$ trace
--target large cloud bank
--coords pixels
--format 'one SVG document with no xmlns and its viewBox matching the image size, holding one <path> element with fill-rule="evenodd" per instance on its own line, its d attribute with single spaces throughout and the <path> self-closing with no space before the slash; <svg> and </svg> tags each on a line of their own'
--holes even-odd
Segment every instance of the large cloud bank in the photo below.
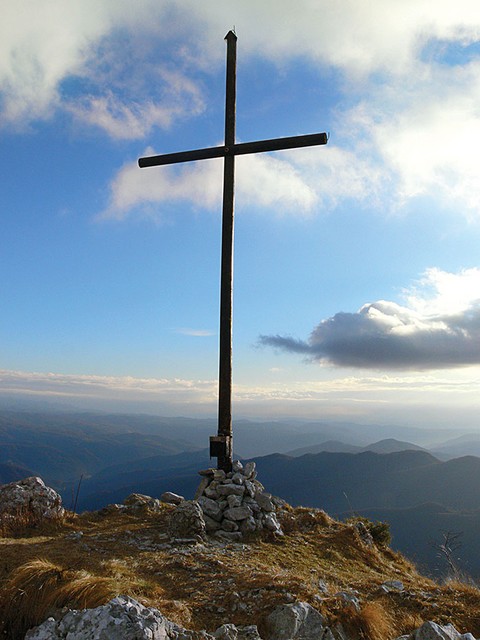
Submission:
<svg viewBox="0 0 480 640">
<path fill-rule="evenodd" d="M 480 180 L 477 150 L 480 146 L 480 119 L 477 112 L 480 96 L 480 16 L 477 0 L 403 0 L 372 0 L 366 4 L 346 0 L 311 2 L 216 0 L 173 2 L 169 0 L 146 0 L 133 4 L 124 0 L 45 0 L 36 3 L 25 0 L 5 0 L 0 28 L 0 109 L 3 125 L 20 128 L 62 112 L 70 115 L 77 125 L 100 130 L 113 139 L 143 140 L 174 125 L 180 119 L 197 117 L 205 109 L 206 97 L 202 78 L 219 70 L 224 63 L 224 49 L 218 41 L 233 24 L 240 36 L 243 60 L 266 59 L 281 65 L 300 62 L 335 75 L 343 92 L 335 109 L 333 147 L 318 154 L 283 154 L 244 169 L 240 183 L 248 201 L 278 210 L 280 200 L 292 214 L 321 210 L 347 198 L 396 207 L 418 195 L 429 194 L 472 215 L 479 211 Z M 161 194 L 151 178 L 141 178 L 131 164 L 122 168 L 111 182 L 111 198 L 104 215 L 118 220 L 138 211 L 147 204 L 182 199 L 207 209 L 212 206 L 212 190 L 202 188 L 205 177 L 216 183 L 211 169 L 200 167 L 173 177 Z M 260 195 L 255 177 L 259 169 L 266 182 Z"/>
<path fill-rule="evenodd" d="M 260 337 L 260 343 L 290 352 L 303 354 L 313 361 L 345 367 L 354 367 L 372 369 L 402 369 L 417 370 L 451 368 L 480 364 L 480 269 L 470 269 L 454 275 L 431 268 L 414 288 L 404 292 L 405 306 L 382 300 L 364 305 L 355 313 L 341 312 L 317 324 L 307 341 L 277 335 Z"/>
</svg>

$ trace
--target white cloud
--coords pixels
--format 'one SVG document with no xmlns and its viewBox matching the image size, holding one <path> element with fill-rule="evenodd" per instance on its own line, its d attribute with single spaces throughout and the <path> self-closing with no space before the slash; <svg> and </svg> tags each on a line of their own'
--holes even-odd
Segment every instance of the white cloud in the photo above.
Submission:
<svg viewBox="0 0 480 640">
<path fill-rule="evenodd" d="M 173 69 L 164 58 L 159 62 L 150 61 L 155 41 L 165 42 L 175 37 L 180 27 L 183 32 L 182 20 L 176 17 L 172 20 L 171 3 L 164 0 L 139 2 L 134 7 L 126 0 L 72 0 L 67 3 L 60 0 L 43 0 L 37 3 L 26 0 L 7 0 L 2 7 L 2 20 L 0 28 L 0 93 L 3 122 L 23 126 L 34 120 L 51 117 L 56 109 L 64 108 L 85 122 L 101 127 L 112 137 L 143 137 L 153 125 L 168 126 L 175 116 L 198 112 L 203 104 L 196 84 L 183 74 L 178 64 Z M 79 86 L 74 101 L 68 94 L 64 95 L 62 85 L 65 80 L 75 80 Z M 136 102 L 133 94 L 141 88 Z"/>
<path fill-rule="evenodd" d="M 193 164 L 187 164 L 180 167 L 162 167 L 161 171 L 155 168 L 139 169 L 137 163 L 128 163 L 120 170 L 113 180 L 110 187 L 111 191 L 108 208 L 100 215 L 101 219 L 113 219 L 122 220 L 131 214 L 136 206 L 142 208 L 144 214 L 161 220 L 161 213 L 159 209 L 151 206 L 178 200 L 187 201 L 201 208 L 213 208 L 221 202 L 222 176 L 222 166 L 218 160 L 207 160 Z M 147 148 L 143 155 L 154 155 L 153 151 Z"/>
<path fill-rule="evenodd" d="M 114 139 L 142 139 L 156 126 L 165 129 L 169 129 L 175 119 L 200 113 L 204 107 L 203 99 L 197 86 L 187 78 L 182 76 L 179 72 L 175 73 L 158 70 L 158 83 L 163 85 L 162 95 L 155 99 L 149 96 L 149 92 L 145 88 L 144 95 L 148 96 L 143 101 L 134 96 L 134 92 L 130 90 L 127 96 L 114 93 L 110 90 L 106 90 L 103 95 L 89 95 L 79 100 L 69 102 L 67 108 L 77 119 L 89 125 L 99 127 Z"/>
<path fill-rule="evenodd" d="M 179 328 L 175 330 L 176 333 L 188 336 L 195 337 L 208 337 L 215 336 L 216 332 L 210 330 L 190 328 Z"/>
<path fill-rule="evenodd" d="M 218 45 L 218 36 L 234 25 L 241 38 L 243 51 L 281 61 L 303 57 L 317 63 L 333 65 L 348 72 L 350 76 L 378 71 L 407 76 L 424 46 L 434 39 L 467 44 L 478 40 L 480 21 L 476 0 L 460 0 L 453 5 L 449 0 L 438 0 L 433 7 L 430 0 L 405 0 L 400 3 L 393 0 L 372 0 L 368 4 L 345 0 L 315 2 L 300 0 L 294 5 L 286 0 L 265 0 L 261 3 L 245 0 L 241 4 L 235 0 L 187 0 L 180 4 L 162 0 L 144 0 L 133 7 L 127 0 L 71 0 L 67 3 L 57 0 L 34 2 L 27 0 L 7 0 L 3 7 L 0 52 L 0 85 L 6 93 L 10 116 L 26 114 L 27 103 L 34 110 L 30 117 L 38 117 L 51 101 L 57 99 L 59 84 L 68 76 L 87 73 L 92 80 L 106 58 L 111 69 L 129 63 L 121 55 L 128 58 L 134 53 L 151 71 L 154 42 L 172 42 L 177 63 L 187 62 L 196 67 L 223 62 L 224 52 Z M 127 34 L 127 41 L 134 42 L 135 47 L 125 47 L 125 39 L 118 45 L 113 35 Z M 108 56 L 110 50 L 115 50 L 116 56 Z M 130 82 L 138 81 L 130 74 Z"/>
<path fill-rule="evenodd" d="M 79 401 L 100 400 L 111 401 L 116 399 L 123 400 L 150 402 L 154 401 L 168 405 L 209 404 L 215 401 L 217 393 L 216 381 L 200 380 L 153 378 L 137 378 L 130 376 L 112 376 L 84 375 L 0 370 L 0 394 L 24 394 L 53 399 L 67 399 Z"/>
<path fill-rule="evenodd" d="M 187 201 L 194 207 L 220 211 L 222 194 L 223 165 L 220 160 L 213 159 L 189 163 L 179 167 L 167 167 L 140 169 L 136 163 L 125 164 L 112 181 L 109 205 L 99 218 L 121 220 L 132 214 L 137 206 L 143 208 L 144 214 L 161 220 L 161 210 L 157 205 L 178 200 Z M 296 213 L 307 214 L 318 200 L 315 185 L 307 182 L 296 167 L 285 159 L 271 156 L 249 156 L 248 162 L 244 156 L 236 159 L 236 197 L 240 207 L 247 205 L 272 208 L 281 213 L 292 210 Z M 155 155 L 151 149 L 147 149 L 143 155 Z"/>
<path fill-rule="evenodd" d="M 396 424 L 401 416 L 402 424 L 475 428 L 478 422 L 480 371 L 479 367 L 440 373 L 402 374 L 374 376 L 342 371 L 338 377 L 333 369 L 318 369 L 314 380 L 291 381 L 285 384 L 278 381 L 260 385 L 249 375 L 248 383 L 233 385 L 233 403 L 237 416 L 264 417 L 269 420 L 288 416 L 339 420 L 352 419 L 359 422 Z M 101 376 L 0 370 L 0 399 L 3 405 L 9 406 L 20 399 L 24 408 L 33 400 L 35 406 L 46 401 L 56 407 L 65 406 L 70 410 L 76 407 L 82 410 L 104 410 L 118 412 L 150 412 L 158 415 L 215 416 L 217 408 L 217 380 L 138 378 L 127 376 Z"/>
<path fill-rule="evenodd" d="M 398 177 L 398 196 L 403 199 L 427 192 L 436 193 L 439 198 L 448 198 L 451 204 L 459 199 L 462 205 L 478 211 L 480 188 L 478 161 L 476 150 L 480 143 L 480 114 L 478 107 L 480 96 L 480 63 L 471 63 L 463 67 L 453 67 L 421 69 L 417 77 L 405 81 L 402 87 L 403 96 L 399 98 L 393 87 L 390 94 L 384 85 L 369 104 L 363 104 L 363 111 L 371 114 L 371 123 L 367 128 L 384 162 Z"/>
<path fill-rule="evenodd" d="M 408 306 L 402 306 L 394 302 L 381 300 L 363 305 L 357 313 L 341 312 L 330 318 L 319 323 L 307 341 L 281 336 L 262 336 L 260 340 L 262 344 L 288 351 L 303 354 L 312 360 L 344 367 L 417 370 L 453 368 L 480 364 L 480 298 L 478 286 L 480 282 L 480 269 L 470 269 L 457 274 L 446 273 L 436 269 L 430 269 L 411 291 L 406 291 L 405 296 Z"/>
<path fill-rule="evenodd" d="M 417 313 L 426 317 L 433 316 L 443 316 L 463 314 L 480 302 L 480 269 L 476 268 L 465 269 L 458 273 L 449 273 L 436 268 L 429 268 L 417 282 L 403 292 L 406 304 Z"/>
<path fill-rule="evenodd" d="M 228 25 L 235 25 L 237 33 L 241 36 L 243 49 L 279 60 L 297 57 L 304 57 L 313 61 L 333 65 L 347 71 L 350 75 L 367 74 L 380 70 L 402 75 L 413 65 L 423 45 L 433 39 L 469 43 L 478 39 L 480 20 L 476 0 L 460 0 L 454 4 L 447 0 L 438 0 L 434 5 L 428 0 L 371 0 L 367 3 L 344 0 L 315 2 L 300 0 L 294 4 L 287 0 L 265 0 L 260 3 L 250 0 L 240 3 L 235 0 L 206 0 L 200 4 L 193 0 L 188 1 L 189 9 L 194 20 L 209 27 L 203 34 L 209 48 L 213 47 L 212 39 Z"/>
<path fill-rule="evenodd" d="M 165 0 L 144 0 L 134 6 L 126 0 L 41 0 L 5 0 L 0 28 L 0 106 L 5 124 L 23 126 L 36 119 L 49 117 L 58 109 L 65 109 L 85 125 L 100 127 L 112 138 L 129 139 L 146 137 L 153 127 L 167 128 L 178 118 L 194 116 L 204 109 L 198 73 L 212 73 L 224 65 L 224 49 L 218 39 L 234 24 L 240 39 L 243 60 L 265 57 L 281 65 L 299 59 L 323 69 L 333 67 L 344 92 L 330 151 L 319 153 L 319 160 L 309 165 L 286 154 L 272 159 L 259 158 L 251 171 L 244 169 L 245 201 L 251 198 L 263 206 L 277 207 L 283 201 L 287 211 L 312 211 L 323 206 L 331 207 L 346 198 L 364 199 L 371 204 L 399 203 L 421 194 L 433 195 L 449 206 L 479 215 L 480 177 L 476 153 L 480 143 L 480 66 L 478 50 L 461 56 L 466 47 L 480 40 L 480 17 L 477 0 L 439 0 L 433 4 L 428 0 L 372 0 L 366 4 L 347 0 L 298 1 L 295 5 L 285 0 L 242 0 L 186 0 L 180 4 Z M 198 199 L 198 180 L 210 176 L 215 181 L 200 197 L 200 206 L 211 207 L 217 183 L 210 168 L 203 167 L 173 178 L 173 187 L 158 177 L 169 199 Z M 116 180 L 110 214 L 119 218 L 127 216 L 129 208 L 149 199 L 135 192 L 138 181 L 124 168 Z M 449 48 L 454 45 L 459 53 L 455 64 L 448 64 Z M 267 186 L 261 191 L 252 177 L 258 171 Z M 76 82 L 75 98 L 69 94 L 64 81 Z M 135 190 L 129 204 L 125 189 L 127 183 Z M 275 197 L 276 174 L 280 176 L 280 193 Z M 196 183 L 191 188 L 185 183 L 188 177 Z M 151 201 L 159 202 L 158 188 Z"/>
<path fill-rule="evenodd" d="M 68 3 L 51 0 L 32 2 L 25 0 L 3 2 L 0 32 L 0 84 L 4 121 L 23 123 L 50 115 L 52 110 L 60 102 L 59 83 L 69 75 L 78 73 L 87 58 L 91 44 L 98 41 L 111 27 L 109 12 L 110 2 L 100 3 L 89 0 Z"/>
</svg>

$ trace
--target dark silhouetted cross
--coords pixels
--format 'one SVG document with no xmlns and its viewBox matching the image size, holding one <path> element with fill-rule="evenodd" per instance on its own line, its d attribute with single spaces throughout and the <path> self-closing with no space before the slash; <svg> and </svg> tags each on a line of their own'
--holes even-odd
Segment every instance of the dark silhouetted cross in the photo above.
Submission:
<svg viewBox="0 0 480 640">
<path fill-rule="evenodd" d="M 141 168 L 162 165 L 166 165 L 219 157 L 224 159 L 221 278 L 220 315 L 218 435 L 210 437 L 210 456 L 218 458 L 218 468 L 228 472 L 232 467 L 233 443 L 231 406 L 232 384 L 232 310 L 233 288 L 233 242 L 234 220 L 234 178 L 235 156 L 256 153 L 326 144 L 328 140 L 327 133 L 322 133 L 235 144 L 236 109 L 236 48 L 237 36 L 232 30 L 224 37 L 227 42 L 225 136 L 223 146 L 200 149 L 141 158 L 138 162 Z"/>
</svg>

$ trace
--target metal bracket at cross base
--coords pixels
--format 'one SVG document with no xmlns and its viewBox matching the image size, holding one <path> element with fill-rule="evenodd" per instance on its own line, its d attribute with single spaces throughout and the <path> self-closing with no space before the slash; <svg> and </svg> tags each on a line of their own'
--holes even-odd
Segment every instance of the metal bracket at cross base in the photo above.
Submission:
<svg viewBox="0 0 480 640">
<path fill-rule="evenodd" d="M 232 436 L 226 435 L 219 435 L 215 436 L 210 436 L 210 458 L 214 457 L 218 459 L 218 469 L 221 469 L 227 472 L 231 471 L 231 463 L 233 455 L 233 440 Z"/>
</svg>

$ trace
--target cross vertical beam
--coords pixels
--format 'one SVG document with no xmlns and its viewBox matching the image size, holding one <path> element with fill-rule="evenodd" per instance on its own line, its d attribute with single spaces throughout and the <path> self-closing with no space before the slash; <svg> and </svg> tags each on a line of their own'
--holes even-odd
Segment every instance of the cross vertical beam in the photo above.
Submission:
<svg viewBox="0 0 480 640">
<path fill-rule="evenodd" d="M 218 430 L 218 468 L 227 472 L 231 471 L 233 451 L 232 417 L 231 412 L 232 378 L 232 346 L 233 270 L 234 214 L 234 201 L 235 155 L 225 155 L 224 163 L 223 200 L 222 219 L 222 247 L 221 270 L 220 305 L 219 371 Z M 237 37 L 231 30 L 225 38 L 227 42 L 225 122 L 225 145 L 228 149 L 235 144 L 236 111 L 236 47 Z"/>
</svg>

